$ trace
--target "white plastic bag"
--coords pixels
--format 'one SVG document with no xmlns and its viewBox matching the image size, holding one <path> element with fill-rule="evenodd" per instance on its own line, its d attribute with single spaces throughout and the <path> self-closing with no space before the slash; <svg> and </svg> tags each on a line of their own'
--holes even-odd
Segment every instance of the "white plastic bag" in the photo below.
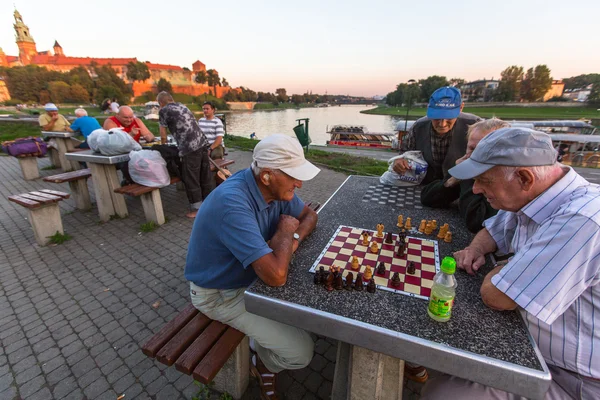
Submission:
<svg viewBox="0 0 600 400">
<path fill-rule="evenodd" d="M 426 176 L 428 164 L 424 159 L 421 151 L 407 151 L 400 155 L 392 158 L 388 162 L 388 170 L 380 178 L 380 182 L 385 185 L 400 186 L 412 186 L 420 184 Z M 404 174 L 400 175 L 393 170 L 394 161 L 401 158 L 407 159 L 410 168 Z"/>
<path fill-rule="evenodd" d="M 148 150 L 141 150 L 139 151 L 131 151 L 129 154 L 130 158 L 129 163 L 129 172 L 132 179 L 135 183 L 151 187 L 164 187 L 169 185 L 171 179 L 166 166 L 166 162 L 162 157 L 158 151 Z"/>
<path fill-rule="evenodd" d="M 103 132 L 98 133 L 95 146 L 97 147 L 97 151 L 106 156 L 125 154 L 135 150 L 141 150 L 141 147 L 129 134 L 118 128 L 113 128 L 108 131 L 102 130 Z M 99 130 L 97 130 L 91 133 L 93 134 Z"/>
<path fill-rule="evenodd" d="M 102 134 L 106 134 L 108 132 L 103 129 L 96 129 L 88 136 L 86 140 L 88 144 L 88 145 L 93 151 L 97 152 L 99 151 L 98 146 L 98 139 Z"/>
</svg>

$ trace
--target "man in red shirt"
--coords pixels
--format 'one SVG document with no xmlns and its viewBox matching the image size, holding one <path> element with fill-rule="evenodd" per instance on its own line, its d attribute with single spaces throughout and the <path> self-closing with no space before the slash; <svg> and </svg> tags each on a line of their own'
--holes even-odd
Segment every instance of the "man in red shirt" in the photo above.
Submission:
<svg viewBox="0 0 600 400">
<path fill-rule="evenodd" d="M 142 136 L 147 142 L 153 142 L 155 139 L 154 135 L 150 132 L 141 119 L 137 118 L 130 107 L 126 106 L 121 106 L 117 114 L 106 119 L 103 125 L 103 129 L 108 130 L 115 128 L 120 128 L 131 135 L 136 142 L 138 142 Z"/>
</svg>

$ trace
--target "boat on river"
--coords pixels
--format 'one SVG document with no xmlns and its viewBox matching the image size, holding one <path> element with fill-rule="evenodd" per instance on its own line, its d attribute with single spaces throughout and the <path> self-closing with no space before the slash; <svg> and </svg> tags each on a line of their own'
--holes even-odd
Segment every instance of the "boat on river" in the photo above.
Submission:
<svg viewBox="0 0 600 400">
<path fill-rule="evenodd" d="M 330 140 L 327 141 L 327 146 L 334 147 L 364 148 L 386 150 L 392 149 L 392 142 L 397 138 L 397 134 L 393 132 L 386 133 L 378 132 L 369 132 L 365 126 L 359 125 L 334 125 L 326 131 L 330 136 Z"/>
</svg>

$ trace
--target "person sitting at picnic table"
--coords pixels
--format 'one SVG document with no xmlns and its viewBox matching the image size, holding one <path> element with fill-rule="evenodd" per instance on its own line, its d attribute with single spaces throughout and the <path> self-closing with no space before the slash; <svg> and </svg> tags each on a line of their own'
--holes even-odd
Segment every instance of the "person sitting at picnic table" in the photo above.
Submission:
<svg viewBox="0 0 600 400">
<path fill-rule="evenodd" d="M 257 277 L 269 286 L 282 286 L 286 283 L 290 261 L 299 244 L 315 229 L 318 215 L 302 202 L 294 190 L 302 187 L 302 183 L 315 177 L 320 170 L 305 159 L 303 149 L 297 140 L 286 135 L 278 134 L 269 136 L 258 143 L 254 150 L 251 167 L 234 174 L 212 192 L 200 208 L 191 233 L 184 276 L 190 283 L 192 305 L 210 318 L 232 326 L 251 337 L 251 347 L 256 351 L 250 371 L 258 378 L 264 399 L 276 399 L 275 382 L 277 374 L 285 369 L 302 369 L 312 360 L 314 343 L 310 335 L 303 330 L 246 312 L 243 293 Z"/>
<path fill-rule="evenodd" d="M 507 264 L 495 267 L 485 276 L 481 289 L 483 303 L 494 310 L 519 310 L 549 367 L 552 379 L 546 399 L 600 399 L 600 358 L 593 352 L 600 344 L 600 248 L 600 187 L 587 181 L 571 168 L 556 162 L 557 155 L 549 135 L 526 128 L 504 128 L 491 133 L 479 142 L 469 159 L 448 170 L 457 179 L 474 179 L 473 193 L 483 194 L 494 208 L 500 210 L 497 215 L 485 221 L 485 226 L 466 249 L 454 253 L 458 266 L 473 275 L 484 265 L 486 253 L 515 253 Z M 430 380 L 421 390 L 421 399 L 518 399 L 515 395 L 456 377 L 443 376 Z"/>
<path fill-rule="evenodd" d="M 38 120 L 40 126 L 43 131 L 62 132 L 71 132 L 70 125 L 69 121 L 62 115 L 58 111 L 58 107 L 53 103 L 47 103 L 44 107 L 46 112 L 41 115 Z"/>
<path fill-rule="evenodd" d="M 131 135 L 136 142 L 139 142 L 142 137 L 149 143 L 154 141 L 155 139 L 154 135 L 150 132 L 141 119 L 135 117 L 133 110 L 128 106 L 121 106 L 118 111 L 117 115 L 109 117 L 106 119 L 103 125 L 103 129 L 108 130 L 115 128 L 120 128 Z"/>
<path fill-rule="evenodd" d="M 197 121 L 202 131 L 210 143 L 209 154 L 212 159 L 222 159 L 224 156 L 224 146 L 223 142 L 224 134 L 224 127 L 222 121 L 215 116 L 215 105 L 210 100 L 203 103 L 203 110 L 204 116 Z"/>
<path fill-rule="evenodd" d="M 87 138 L 93 131 L 97 129 L 102 129 L 99 123 L 94 117 L 89 117 L 86 110 L 82 108 L 75 109 L 76 120 L 71 124 L 70 129 L 74 132 L 79 133 L 84 136 L 84 141 L 77 147 L 84 149 L 89 149 L 89 145 L 87 143 Z"/>
<path fill-rule="evenodd" d="M 167 128 L 174 137 L 178 145 L 178 149 L 182 162 L 181 176 L 184 183 L 191 210 L 186 216 L 190 218 L 195 218 L 202 203 L 215 187 L 214 176 L 211 172 L 208 152 L 209 144 L 205 136 L 198 125 L 192 112 L 184 105 L 175 101 L 169 93 L 162 91 L 157 95 L 157 101 L 160 105 L 159 117 L 161 144 L 167 144 Z"/>
<path fill-rule="evenodd" d="M 447 208 L 458 199 L 458 210 L 466 226 L 470 232 L 475 233 L 482 229 L 484 221 L 496 214 L 496 210 L 491 207 L 482 194 L 474 194 L 472 190 L 474 181 L 472 179 L 464 180 L 459 180 L 447 174 L 444 179 L 436 180 L 425 186 L 421 192 L 421 203 L 429 207 L 436 208 Z M 456 165 L 469 158 L 471 154 L 481 139 L 490 133 L 498 129 L 509 127 L 511 124 L 496 118 L 480 121 L 472 125 L 468 126 L 467 140 L 467 147 L 465 155 L 456 161 Z"/>
</svg>

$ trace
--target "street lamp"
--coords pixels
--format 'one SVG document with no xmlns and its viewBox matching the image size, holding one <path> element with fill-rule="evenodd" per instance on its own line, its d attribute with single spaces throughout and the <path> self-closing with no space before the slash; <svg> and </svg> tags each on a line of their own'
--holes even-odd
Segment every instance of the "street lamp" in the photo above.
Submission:
<svg viewBox="0 0 600 400">
<path fill-rule="evenodd" d="M 407 129 L 407 125 L 409 113 L 410 108 L 412 100 L 411 97 L 411 91 L 409 90 L 409 86 L 407 86 L 407 93 L 406 106 L 407 108 L 405 120 L 405 129 L 404 131 L 406 135 Z M 410 79 L 407 83 L 410 85 L 414 84 L 416 82 L 414 79 Z"/>
</svg>

